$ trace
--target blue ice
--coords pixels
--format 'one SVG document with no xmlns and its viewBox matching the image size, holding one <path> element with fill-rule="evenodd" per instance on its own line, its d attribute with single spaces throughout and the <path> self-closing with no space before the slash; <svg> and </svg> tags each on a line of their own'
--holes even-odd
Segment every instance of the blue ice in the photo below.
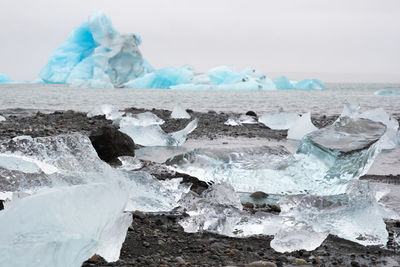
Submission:
<svg viewBox="0 0 400 267">
<path fill-rule="evenodd" d="M 0 83 L 7 83 L 11 82 L 11 78 L 8 76 L 4 74 L 1 74 L 0 72 Z"/>
<path fill-rule="evenodd" d="M 288 89 L 324 89 L 324 85 L 320 81 L 312 79 L 307 79 L 299 82 L 293 81 L 283 76 L 273 80 L 253 68 L 247 68 L 241 71 L 236 71 L 228 66 L 221 66 L 214 68 L 203 74 L 197 73 L 191 68 L 186 66 L 180 67 L 167 67 L 155 70 L 146 59 L 144 59 L 138 47 L 143 42 L 137 34 L 121 34 L 114 28 L 110 19 L 102 11 L 95 10 L 90 16 L 88 21 L 83 23 L 72 32 L 65 42 L 53 51 L 47 64 L 40 72 L 40 78 L 46 83 L 66 83 L 74 87 L 105 88 L 123 87 L 130 88 L 152 88 L 186 90 L 265 90 Z"/>
</svg>

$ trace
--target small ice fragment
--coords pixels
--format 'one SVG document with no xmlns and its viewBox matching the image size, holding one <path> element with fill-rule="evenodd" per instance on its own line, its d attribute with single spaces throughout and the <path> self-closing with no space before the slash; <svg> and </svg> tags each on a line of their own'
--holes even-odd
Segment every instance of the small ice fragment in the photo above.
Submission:
<svg viewBox="0 0 400 267">
<path fill-rule="evenodd" d="M 0 115 L 0 122 L 5 121 L 6 121 L 6 118 Z"/>
<path fill-rule="evenodd" d="M 257 119 L 253 116 L 246 115 L 242 115 L 239 118 L 239 122 L 240 120 L 241 124 L 256 124 L 258 123 Z"/>
<path fill-rule="evenodd" d="M 224 122 L 225 125 L 232 126 L 240 126 L 242 125 L 241 121 L 237 118 L 233 116 L 230 116 L 226 122 Z"/>
<path fill-rule="evenodd" d="M 147 126 L 156 125 L 160 125 L 164 124 L 164 120 L 163 120 L 156 115 L 150 112 L 143 112 L 145 113 L 141 113 L 133 115 L 131 113 L 127 113 L 126 116 L 122 117 L 120 121 L 119 122 L 119 126 L 122 128 L 130 125 L 135 126 L 143 126 L 143 127 Z"/>
<path fill-rule="evenodd" d="M 95 108 L 91 111 L 87 113 L 87 117 L 91 117 L 105 115 L 106 119 L 111 120 L 115 120 L 119 118 L 126 113 L 122 112 L 119 112 L 113 105 L 109 104 L 104 104 Z"/>
<path fill-rule="evenodd" d="M 298 82 L 294 85 L 296 89 L 314 90 L 320 90 L 325 89 L 325 87 L 322 82 L 316 79 L 305 79 L 303 80 Z"/>
<path fill-rule="evenodd" d="M 143 163 L 139 160 L 134 157 L 126 156 L 121 156 L 117 158 L 121 161 L 121 166 L 118 167 L 121 169 L 127 170 L 129 171 L 141 169 L 143 167 Z"/>
<path fill-rule="evenodd" d="M 136 126 L 131 124 L 125 124 L 121 126 L 120 131 L 125 133 L 129 135 L 133 140 L 137 144 L 145 146 L 180 146 L 186 141 L 187 135 L 193 131 L 197 127 L 198 119 L 195 119 L 189 123 L 184 129 L 176 132 L 170 133 L 165 133 L 159 125 L 140 126 Z"/>
<path fill-rule="evenodd" d="M 271 246 L 274 250 L 282 253 L 287 252 L 291 252 L 299 250 L 306 250 L 310 251 L 314 250 L 321 245 L 328 235 L 329 231 L 321 232 L 317 232 L 311 227 L 304 223 L 299 222 L 295 223 L 291 221 L 284 221 L 280 229 L 274 236 L 274 238 L 271 242 Z"/>
<path fill-rule="evenodd" d="M 290 139 L 296 140 L 300 140 L 306 135 L 314 131 L 318 130 L 313 124 L 311 120 L 311 113 L 309 112 L 302 115 L 302 116 L 292 123 L 293 124 L 289 127 L 288 132 L 287 138 Z"/>
<path fill-rule="evenodd" d="M 178 104 L 174 107 L 172 112 L 171 114 L 171 118 L 176 119 L 190 119 L 191 117 L 182 106 Z"/>
<path fill-rule="evenodd" d="M 288 112 L 280 111 L 281 112 L 273 113 L 267 113 L 261 116 L 258 120 L 261 123 L 273 130 L 285 130 L 290 128 L 300 117 L 297 113 Z"/>
</svg>

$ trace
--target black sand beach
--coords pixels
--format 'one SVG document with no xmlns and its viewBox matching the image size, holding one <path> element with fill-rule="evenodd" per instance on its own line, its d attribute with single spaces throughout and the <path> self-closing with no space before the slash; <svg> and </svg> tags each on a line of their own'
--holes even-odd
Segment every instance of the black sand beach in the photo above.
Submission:
<svg viewBox="0 0 400 267">
<path fill-rule="evenodd" d="M 315 251 L 299 251 L 291 253 L 277 253 L 269 246 L 273 236 L 258 236 L 243 238 L 234 238 L 208 233 L 185 233 L 178 223 L 179 218 L 184 215 L 171 213 L 167 214 L 146 214 L 139 211 L 132 214 L 134 220 L 129 230 L 121 251 L 120 260 L 114 263 L 107 263 L 99 257 L 95 256 L 83 264 L 83 266 L 293 266 L 297 265 L 314 266 L 397 266 L 400 261 L 400 249 L 393 241 L 393 233 L 400 233 L 400 221 L 390 221 L 386 222 L 389 235 L 389 241 L 386 248 L 376 247 L 366 247 L 331 235 Z M 89 135 L 93 130 L 105 126 L 116 127 L 102 116 L 88 118 L 85 113 L 70 111 L 61 111 L 48 114 L 39 113 L 29 117 L 11 116 L 0 124 L 0 139 L 4 140 L 22 135 L 29 135 L 33 137 L 45 136 L 76 132 L 80 132 Z M 199 123 L 197 129 L 189 135 L 189 139 L 207 138 L 212 139 L 223 137 L 236 137 L 259 138 L 273 140 L 281 140 L 287 137 L 287 131 L 274 131 L 258 124 L 235 127 L 227 126 L 223 124 L 229 116 L 234 114 L 210 112 L 204 113 L 189 111 L 193 117 L 199 118 Z M 187 175 L 171 172 L 163 169 L 162 165 L 146 161 L 142 170 L 150 172 L 159 179 L 166 179 L 178 177 L 183 177 L 185 182 L 193 183 L 192 191 L 200 193 L 207 188 L 207 184 Z M 167 122 L 161 127 L 167 132 L 183 129 L 189 120 L 182 120 L 170 119 L 170 111 L 164 110 L 149 110 Z M 311 116 L 313 123 L 320 128 L 330 124 L 336 120 L 337 116 L 327 116 L 320 114 Z M 261 211 L 279 213 L 279 207 L 243 203 L 245 208 L 249 212 Z M 377 182 L 392 183 L 399 183 L 400 176 L 393 176 L 368 175 L 361 178 Z M 147 110 L 131 108 L 126 111 L 138 114 Z"/>
</svg>

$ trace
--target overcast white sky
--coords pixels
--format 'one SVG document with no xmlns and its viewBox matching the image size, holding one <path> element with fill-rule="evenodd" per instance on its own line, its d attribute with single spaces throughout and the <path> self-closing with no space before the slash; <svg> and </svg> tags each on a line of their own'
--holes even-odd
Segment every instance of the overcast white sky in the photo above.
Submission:
<svg viewBox="0 0 400 267">
<path fill-rule="evenodd" d="M 375 81 L 400 82 L 400 0 L 279 0 L 274 1 L 260 0 L 144 0 L 140 1 L 130 0 L 0 0 L 0 73 L 8 74 L 15 80 L 27 80 L 36 78 L 40 70 L 45 64 L 52 50 L 65 40 L 72 29 L 86 20 L 93 9 L 97 8 L 104 11 L 112 20 L 116 29 L 122 32 L 133 32 L 142 36 L 143 42 L 141 49 L 142 53 L 155 68 L 188 64 L 200 72 L 219 65 L 233 65 L 238 70 L 247 66 L 251 66 L 271 76 L 285 73 L 294 78 L 316 77 L 326 81 Z"/>
</svg>

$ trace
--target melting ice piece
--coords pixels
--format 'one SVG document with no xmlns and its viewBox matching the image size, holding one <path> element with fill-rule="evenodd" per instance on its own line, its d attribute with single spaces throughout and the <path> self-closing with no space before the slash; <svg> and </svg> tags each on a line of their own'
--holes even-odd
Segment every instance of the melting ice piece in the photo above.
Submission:
<svg viewBox="0 0 400 267">
<path fill-rule="evenodd" d="M 139 160 L 134 157 L 128 156 L 121 156 L 117 158 L 121 161 L 121 166 L 118 167 L 118 168 L 129 171 L 141 169 L 143 167 L 143 163 Z"/>
<path fill-rule="evenodd" d="M 0 122 L 5 121 L 6 121 L 6 118 L 0 115 Z"/>
<path fill-rule="evenodd" d="M 70 83 L 75 86 L 96 87 L 108 87 L 119 86 L 146 73 L 153 71 L 152 67 L 144 60 L 138 47 L 141 41 L 139 36 L 132 34 L 119 34 L 113 27 L 109 18 L 99 11 L 94 11 L 87 21 L 73 31 L 66 41 L 57 48 L 52 54 L 47 64 L 40 72 L 40 78 L 47 83 Z"/>
<path fill-rule="evenodd" d="M 183 196 L 189 192 L 191 184 L 181 184 L 183 178 L 178 178 L 169 180 L 161 181 L 146 172 L 137 171 L 135 172 L 121 172 L 120 175 L 122 175 L 126 178 L 122 181 L 122 186 L 125 191 L 129 193 L 129 202 L 127 203 L 126 210 L 131 211 L 139 210 L 145 212 L 163 212 L 170 211 L 179 205 L 177 204 Z"/>
<path fill-rule="evenodd" d="M 8 76 L 4 74 L 1 74 L 0 72 L 0 83 L 7 83 L 11 82 L 11 78 Z"/>
<path fill-rule="evenodd" d="M 240 120 L 238 120 L 240 119 L 233 116 L 231 116 L 231 118 L 230 116 L 226 122 L 224 122 L 225 125 L 232 126 L 241 126 L 242 124 Z"/>
<path fill-rule="evenodd" d="M 285 130 L 290 128 L 300 117 L 297 113 L 288 112 L 280 111 L 281 112 L 273 113 L 267 113 L 261 116 L 258 120 L 258 121 L 271 129 L 276 130 Z"/>
<path fill-rule="evenodd" d="M 154 114 L 150 112 L 143 112 L 145 113 L 141 113 L 133 115 L 131 113 L 127 113 L 126 116 L 122 117 L 120 121 L 119 122 L 119 126 L 121 127 L 134 126 L 143 126 L 143 127 L 147 126 L 156 125 L 160 125 L 164 124 L 165 121 L 160 118 Z"/>
<path fill-rule="evenodd" d="M 187 194 L 180 202 L 181 207 L 189 216 L 179 222 L 186 232 L 208 231 L 226 235 L 232 236 L 236 224 L 240 222 L 241 218 L 242 205 L 239 197 L 235 192 L 231 185 L 216 184 L 211 186 L 202 193 L 201 197 L 197 197 L 192 194 Z"/>
<path fill-rule="evenodd" d="M 131 215 L 124 213 L 127 196 L 114 186 L 107 184 L 87 184 L 48 190 L 19 200 L 0 212 L 0 266 L 42 266 L 47 267 L 60 266 L 80 266 L 86 260 L 96 253 L 109 261 L 114 261 L 118 260 L 121 246 L 125 238 L 127 229 L 132 221 Z"/>
<path fill-rule="evenodd" d="M 352 241 L 365 245 L 386 245 L 388 236 L 385 223 L 383 219 L 385 214 L 383 207 L 378 204 L 375 198 L 375 193 L 366 181 L 360 181 L 356 180 L 348 184 L 345 194 L 336 196 L 320 196 L 304 195 L 286 196 L 279 201 L 282 216 L 294 217 L 297 222 L 303 222 L 310 226 L 317 232 L 322 233 L 327 232 Z"/>
<path fill-rule="evenodd" d="M 258 123 L 257 119 L 253 116 L 246 115 L 242 115 L 239 118 L 239 122 L 240 120 L 241 124 L 256 124 Z"/>
<path fill-rule="evenodd" d="M 119 112 L 113 105 L 109 104 L 104 104 L 95 108 L 91 111 L 87 113 L 87 117 L 91 117 L 105 115 L 106 119 L 111 120 L 115 120 L 119 118 L 126 113 L 122 112 Z"/>
<path fill-rule="evenodd" d="M 165 133 L 159 125 L 137 126 L 130 124 L 120 126 L 120 131 L 125 133 L 131 137 L 134 141 L 137 144 L 145 146 L 180 146 L 186 141 L 187 135 L 191 133 L 196 128 L 198 123 L 198 118 L 189 123 L 185 128 L 179 131 L 170 133 Z"/>
<path fill-rule="evenodd" d="M 281 221 L 281 227 L 278 232 L 274 236 L 274 238 L 271 242 L 271 246 L 274 250 L 282 253 L 295 251 L 302 250 L 307 250 L 309 251 L 314 250 L 321 245 L 328 235 L 328 231 L 323 232 L 319 232 L 315 231 L 312 227 L 302 222 L 293 222 L 293 220 L 286 220 Z"/>
<path fill-rule="evenodd" d="M 334 125 L 312 132 L 303 139 L 294 155 L 290 156 L 278 149 L 262 150 L 258 152 L 242 150 L 230 151 L 214 151 L 196 150 L 190 153 L 175 157 L 167 162 L 174 169 L 182 173 L 186 173 L 207 182 L 226 183 L 232 184 L 236 191 L 247 192 L 263 191 L 267 193 L 280 194 L 311 193 L 317 195 L 331 195 L 345 193 L 346 184 L 351 180 L 356 179 L 366 173 L 379 152 L 379 141 L 386 129 L 383 124 L 364 119 L 348 120 L 349 121 L 340 125 Z"/>
<path fill-rule="evenodd" d="M 393 149 L 400 145 L 400 140 L 398 139 L 399 131 L 399 125 L 398 121 L 394 118 L 389 116 L 382 108 L 378 108 L 366 111 L 362 113 L 359 113 L 359 105 L 355 103 L 349 104 L 351 103 L 345 103 L 342 113 L 335 123 L 339 123 L 342 118 L 346 116 L 352 118 L 362 118 L 369 119 L 373 121 L 383 123 L 386 127 L 386 134 L 382 137 L 381 148 L 388 150 Z"/>
<path fill-rule="evenodd" d="M 173 109 L 173 110 L 171 114 L 171 118 L 176 119 L 190 119 L 191 117 L 181 105 L 176 105 Z"/>
<path fill-rule="evenodd" d="M 318 130 L 313 124 L 311 120 L 311 113 L 309 112 L 304 114 L 299 118 L 296 121 L 292 122 L 291 126 L 288 129 L 288 133 L 287 138 L 289 139 L 300 140 L 306 135 L 314 131 Z"/>
</svg>

